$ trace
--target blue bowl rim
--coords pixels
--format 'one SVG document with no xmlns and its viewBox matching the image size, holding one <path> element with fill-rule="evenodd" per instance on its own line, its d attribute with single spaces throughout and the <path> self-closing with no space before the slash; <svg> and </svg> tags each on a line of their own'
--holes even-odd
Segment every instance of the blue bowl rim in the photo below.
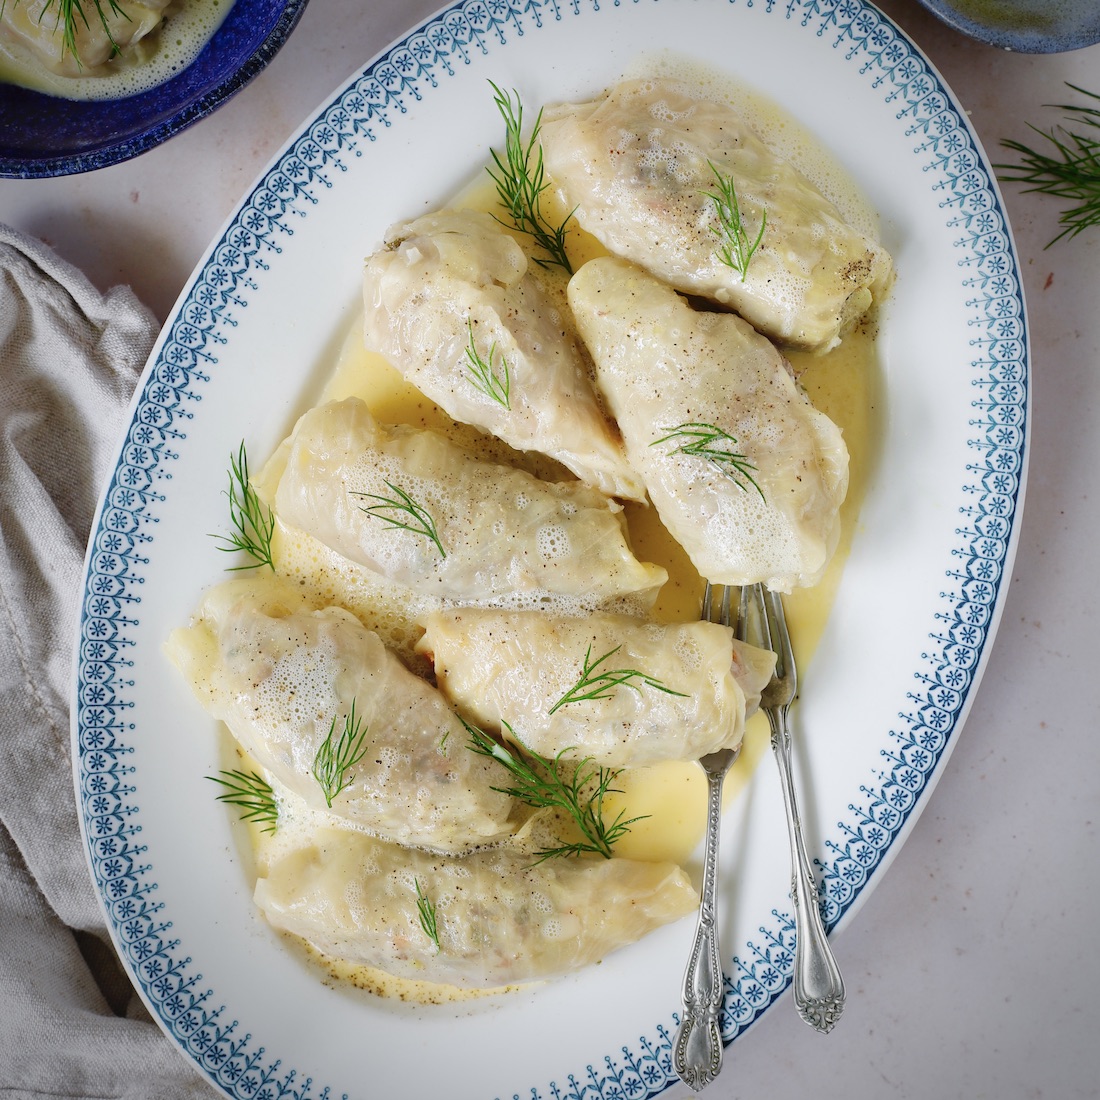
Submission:
<svg viewBox="0 0 1100 1100">
<path fill-rule="evenodd" d="M 32 179 L 57 177 L 91 171 L 131 159 L 157 146 L 210 114 L 244 87 L 267 66 L 286 42 L 305 10 L 309 0 L 286 0 L 272 26 L 245 62 L 211 88 L 184 103 L 182 107 L 166 117 L 157 120 L 144 130 L 126 134 L 117 139 L 91 143 L 83 151 L 52 155 L 11 155 L 0 152 L 0 178 Z M 131 98 L 138 100 L 145 96 L 155 96 L 163 84 Z M 57 98 L 21 89 L 25 94 L 45 100 Z M 92 104 L 106 101 L 83 101 Z M 124 103 L 125 99 L 112 102 Z"/>
</svg>

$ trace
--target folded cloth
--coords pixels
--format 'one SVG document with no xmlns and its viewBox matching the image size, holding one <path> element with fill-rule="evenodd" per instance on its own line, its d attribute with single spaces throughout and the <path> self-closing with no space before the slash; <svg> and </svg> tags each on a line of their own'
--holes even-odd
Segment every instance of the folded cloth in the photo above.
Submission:
<svg viewBox="0 0 1100 1100">
<path fill-rule="evenodd" d="M 136 381 L 156 335 L 157 321 L 128 287 L 116 287 L 103 296 L 81 274 L 42 245 L 0 224 L 0 1096 L 17 1100 L 29 1097 L 164 1100 L 193 1097 L 208 1100 L 215 1091 L 163 1036 L 125 976 L 111 943 L 86 863 L 71 772 L 69 712 L 80 583 L 86 544 L 96 503 Z"/>
</svg>

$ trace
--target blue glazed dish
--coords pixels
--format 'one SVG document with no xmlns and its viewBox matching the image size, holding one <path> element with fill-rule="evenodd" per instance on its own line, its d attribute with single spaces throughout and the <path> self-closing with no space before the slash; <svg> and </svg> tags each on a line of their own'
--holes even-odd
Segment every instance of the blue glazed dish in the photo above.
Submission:
<svg viewBox="0 0 1100 1100">
<path fill-rule="evenodd" d="M 189 66 L 167 81 L 138 94 L 119 99 L 88 101 L 59 98 L 7 83 L 0 84 L 0 178 L 43 178 L 86 172 L 127 160 L 151 149 L 212 112 L 253 79 L 270 62 L 294 29 L 309 0 L 236 0 L 222 24 Z"/>
<path fill-rule="evenodd" d="M 1100 42 L 1100 2 L 1096 0 L 919 0 L 923 5 L 948 25 L 974 39 L 1005 50 L 1027 53 L 1053 53 L 1071 51 Z"/>
</svg>

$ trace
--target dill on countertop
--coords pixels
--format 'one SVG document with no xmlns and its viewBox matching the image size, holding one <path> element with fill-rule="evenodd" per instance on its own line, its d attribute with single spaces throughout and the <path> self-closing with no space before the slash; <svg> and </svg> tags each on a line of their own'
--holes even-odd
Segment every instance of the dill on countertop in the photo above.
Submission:
<svg viewBox="0 0 1100 1100">
<path fill-rule="evenodd" d="M 272 542 L 276 524 L 275 518 L 262 502 L 251 482 L 245 445 L 242 440 L 236 457 L 230 456 L 229 487 L 225 494 L 229 500 L 230 520 L 234 530 L 229 536 L 217 535 L 211 536 L 227 544 L 217 548 L 226 552 L 243 551 L 254 560 L 228 568 L 232 571 L 256 568 L 265 564 L 275 570 L 272 549 Z"/>
<path fill-rule="evenodd" d="M 572 216 L 572 211 L 556 227 L 542 211 L 542 196 L 550 186 L 545 177 L 542 147 L 539 138 L 542 114 L 540 110 L 526 144 L 523 139 L 523 107 L 517 92 L 513 103 L 512 96 L 490 81 L 497 106 L 506 125 L 506 142 L 504 156 L 491 149 L 494 166 L 486 169 L 496 185 L 497 194 L 509 217 L 511 227 L 531 237 L 539 247 L 548 254 L 548 259 L 535 257 L 535 262 L 544 267 L 559 266 L 572 276 L 573 270 L 565 248 L 566 226 Z M 497 218 L 503 224 L 510 224 Z"/>
<path fill-rule="evenodd" d="M 463 718 L 472 751 L 497 761 L 507 770 L 513 782 L 513 786 L 492 788 L 530 806 L 558 810 L 574 823 L 584 839 L 536 851 L 537 863 L 549 858 L 594 853 L 610 859 L 614 845 L 644 815 L 627 819 L 622 809 L 610 823 L 604 818 L 604 801 L 607 795 L 622 792 L 612 786 L 620 770 L 596 766 L 587 756 L 574 764 L 568 757 L 572 749 L 566 748 L 550 759 L 524 746 L 508 723 L 503 724 L 515 748 L 506 747 Z"/>
<path fill-rule="evenodd" d="M 1026 184 L 1023 191 L 1044 193 L 1069 201 L 1072 205 L 1061 214 L 1059 221 L 1064 228 L 1045 247 L 1049 247 L 1064 237 L 1073 237 L 1089 227 L 1100 224 L 1100 107 L 1068 104 L 1048 104 L 1053 108 L 1067 112 L 1066 122 L 1078 124 L 1086 130 L 1072 131 L 1062 124 L 1048 133 L 1029 123 L 1030 128 L 1049 143 L 1040 150 L 1014 140 L 1002 140 L 1001 145 L 1021 155 L 1017 164 L 998 163 L 993 165 L 1002 181 Z M 1069 88 L 1100 103 L 1100 95 L 1067 82 Z"/>
</svg>

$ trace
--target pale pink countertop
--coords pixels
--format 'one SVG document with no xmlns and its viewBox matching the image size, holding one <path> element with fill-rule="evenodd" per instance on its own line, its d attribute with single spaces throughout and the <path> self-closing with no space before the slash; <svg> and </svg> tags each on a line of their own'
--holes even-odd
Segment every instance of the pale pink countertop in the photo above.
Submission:
<svg viewBox="0 0 1100 1100">
<path fill-rule="evenodd" d="M 1069 1100 L 1100 1096 L 1100 1042 L 1097 1022 L 1100 958 L 1094 935 L 1100 909 L 1100 707 L 1096 693 L 1096 582 L 1092 575 L 1100 544 L 1100 503 L 1092 483 L 1100 470 L 1100 228 L 1043 250 L 1058 230 L 1059 201 L 1006 184 L 1002 188 L 1015 234 L 1029 309 L 1034 374 L 1030 469 L 1020 542 L 1001 627 L 965 729 L 924 814 L 876 890 L 834 944 L 848 987 L 848 1007 L 834 1033 L 822 1038 L 798 1019 L 788 998 L 737 1040 L 718 1082 L 704 1094 L 716 1100 L 771 1100 L 913 1098 L 917 1100 Z M 0 219 L 49 243 L 101 288 L 128 283 L 163 321 L 206 248 L 248 186 L 303 120 L 343 81 L 397 36 L 438 9 L 437 0 L 312 0 L 291 40 L 257 80 L 211 117 L 136 160 L 81 176 L 29 181 L 0 180 Z M 885 0 L 879 5 L 911 35 L 960 98 L 992 160 L 1008 160 L 1001 139 L 1030 140 L 1027 121 L 1046 128 L 1062 117 L 1042 105 L 1067 101 L 1066 81 L 1100 92 L 1100 46 L 1058 55 L 1013 55 L 970 41 L 940 24 L 913 0 Z"/>
</svg>

